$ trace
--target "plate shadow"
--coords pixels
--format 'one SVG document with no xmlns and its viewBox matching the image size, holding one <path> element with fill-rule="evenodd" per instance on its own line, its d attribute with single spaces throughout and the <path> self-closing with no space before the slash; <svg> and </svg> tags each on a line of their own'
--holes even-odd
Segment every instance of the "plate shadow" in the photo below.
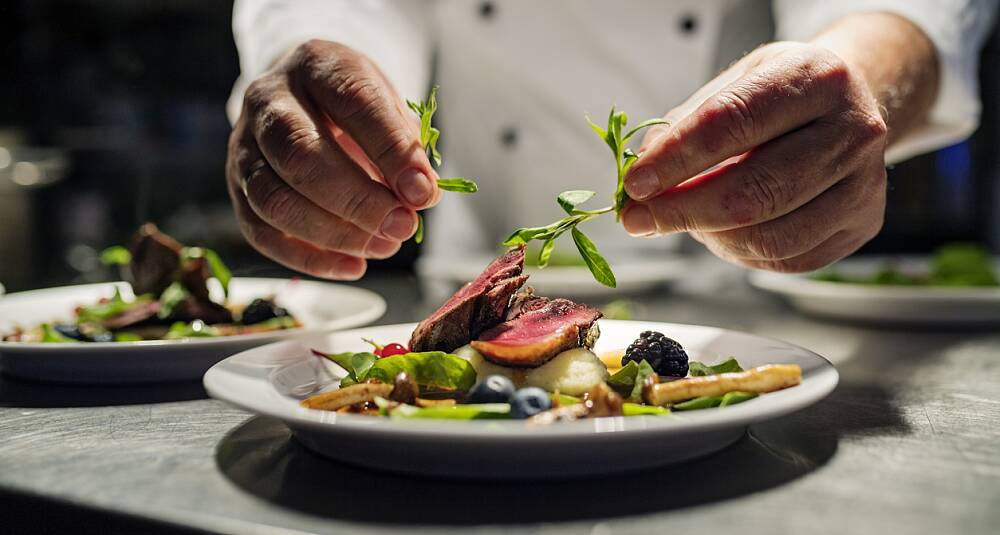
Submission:
<svg viewBox="0 0 1000 535">
<path fill-rule="evenodd" d="M 831 404 L 826 403 L 777 421 L 754 426 L 734 445 L 704 458 L 682 464 L 594 478 L 556 479 L 524 481 L 474 480 L 410 476 L 359 467 L 321 457 L 301 446 L 281 421 L 268 417 L 253 417 L 230 432 L 217 446 L 216 461 L 222 473 L 240 488 L 269 502 L 319 516 L 362 522 L 453 525 L 524 523 L 565 521 L 624 516 L 675 509 L 724 500 L 772 488 L 804 476 L 826 463 L 837 451 L 838 435 L 815 411 Z"/>
</svg>

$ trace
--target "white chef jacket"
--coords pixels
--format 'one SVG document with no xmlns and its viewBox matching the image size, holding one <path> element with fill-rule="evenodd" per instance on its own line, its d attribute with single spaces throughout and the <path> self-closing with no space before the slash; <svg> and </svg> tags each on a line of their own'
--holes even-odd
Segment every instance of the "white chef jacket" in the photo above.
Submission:
<svg viewBox="0 0 1000 535">
<path fill-rule="evenodd" d="M 495 250 L 499 241 L 515 227 L 544 225 L 562 216 L 554 198 L 565 189 L 590 189 L 600 192 L 592 207 L 608 204 L 616 179 L 611 152 L 584 122 L 584 111 L 601 124 L 613 104 L 628 112 L 631 123 L 662 115 L 687 97 L 745 51 L 768 40 L 806 40 L 844 15 L 865 11 L 888 11 L 907 17 L 927 34 L 938 50 L 942 68 L 938 95 L 927 124 L 892 145 L 886 159 L 894 162 L 962 140 L 977 127 L 980 109 L 977 79 L 978 54 L 996 9 L 996 0 L 481 0 L 237 0 L 232 21 L 242 70 L 229 103 L 230 118 L 235 120 L 245 87 L 284 52 L 312 37 L 341 42 L 366 54 L 380 66 L 404 98 L 422 100 L 433 80 L 441 85 L 437 117 L 445 164 L 440 175 L 472 177 L 481 185 L 476 195 L 446 194 L 429 219 L 427 253 Z M 583 226 L 607 256 L 621 249 L 672 247 L 673 240 L 629 240 L 609 215 Z"/>
</svg>

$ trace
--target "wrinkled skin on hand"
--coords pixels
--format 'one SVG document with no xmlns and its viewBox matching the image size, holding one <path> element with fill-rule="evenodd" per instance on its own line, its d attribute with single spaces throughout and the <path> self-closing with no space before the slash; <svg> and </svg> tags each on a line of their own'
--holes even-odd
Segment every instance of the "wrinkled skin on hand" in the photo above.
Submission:
<svg viewBox="0 0 1000 535">
<path fill-rule="evenodd" d="M 228 189 L 244 236 L 261 253 L 289 267 L 319 277 L 334 279 L 355 279 L 363 276 L 368 258 L 386 258 L 396 253 L 402 242 L 414 234 L 417 227 L 417 211 L 437 203 L 440 193 L 435 183 L 437 176 L 419 142 L 419 124 L 378 67 L 362 54 L 338 43 L 316 40 L 302 44 L 279 60 L 270 70 L 251 83 L 244 97 L 242 112 L 230 136 L 226 170 Z"/>
<path fill-rule="evenodd" d="M 650 128 L 643 142 L 641 155 L 626 178 L 625 187 L 632 200 L 623 212 L 623 225 L 632 235 L 653 236 L 685 231 L 718 256 L 741 266 L 785 272 L 799 272 L 817 269 L 850 254 L 877 234 L 882 226 L 886 200 L 885 148 L 887 143 L 887 127 L 878 104 L 861 74 L 829 49 L 804 43 L 776 43 L 754 50 L 665 117 L 672 125 Z"/>
</svg>

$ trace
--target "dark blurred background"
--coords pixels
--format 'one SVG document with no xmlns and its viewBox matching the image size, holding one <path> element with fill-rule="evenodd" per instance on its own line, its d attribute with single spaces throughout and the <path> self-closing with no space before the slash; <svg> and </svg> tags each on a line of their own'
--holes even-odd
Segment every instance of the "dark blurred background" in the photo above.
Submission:
<svg viewBox="0 0 1000 535">
<path fill-rule="evenodd" d="M 5 0 L 0 8 L 2 34 L 0 105 L 0 280 L 11 290 L 109 279 L 115 275 L 100 265 L 97 254 L 106 246 L 126 242 L 132 231 L 144 221 L 153 221 L 182 242 L 216 248 L 239 275 L 278 275 L 285 272 L 253 251 L 241 239 L 227 199 L 223 175 L 228 124 L 223 108 L 239 68 L 230 28 L 231 2 L 188 0 Z M 982 58 L 983 123 L 973 139 L 891 168 L 888 216 L 884 231 L 863 252 L 926 252 L 944 241 L 979 240 L 996 248 L 1000 241 L 998 134 L 1000 91 L 1000 43 L 995 29 Z M 372 264 L 370 272 L 410 270 L 418 251 L 410 244 L 396 259 Z"/>
</svg>

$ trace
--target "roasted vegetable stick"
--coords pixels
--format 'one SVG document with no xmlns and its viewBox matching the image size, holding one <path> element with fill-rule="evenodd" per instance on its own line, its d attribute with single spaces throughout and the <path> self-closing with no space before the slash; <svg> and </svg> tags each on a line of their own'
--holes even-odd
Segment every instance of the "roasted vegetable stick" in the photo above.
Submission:
<svg viewBox="0 0 1000 535">
<path fill-rule="evenodd" d="M 349 386 L 325 393 L 312 396 L 302 401 L 299 405 L 308 408 L 334 411 L 343 407 L 374 400 L 377 397 L 388 397 L 393 389 L 393 385 L 376 383 L 363 383 Z"/>
<path fill-rule="evenodd" d="M 797 385 L 801 382 L 801 368 L 797 365 L 765 365 L 742 372 L 687 378 L 660 384 L 647 384 L 644 388 L 643 398 L 649 404 L 661 406 L 703 396 L 721 396 L 729 392 L 736 391 L 760 393 L 766 393 Z"/>
</svg>

